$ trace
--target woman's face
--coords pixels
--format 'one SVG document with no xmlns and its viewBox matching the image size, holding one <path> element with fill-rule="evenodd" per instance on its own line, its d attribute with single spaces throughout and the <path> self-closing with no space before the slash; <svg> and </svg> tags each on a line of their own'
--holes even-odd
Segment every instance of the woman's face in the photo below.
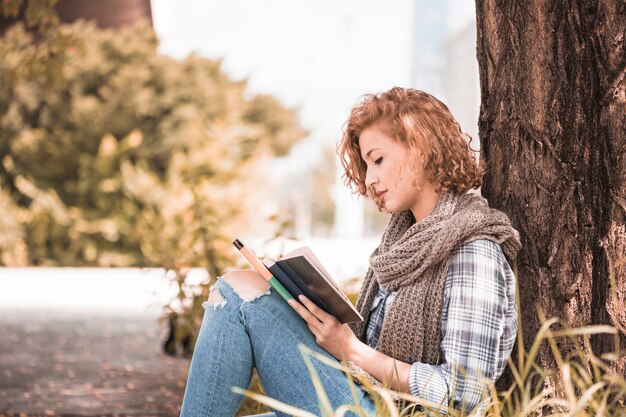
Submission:
<svg viewBox="0 0 626 417">
<path fill-rule="evenodd" d="M 375 126 L 363 130 L 359 138 L 359 143 L 361 155 L 367 166 L 365 184 L 368 189 L 372 187 L 379 200 L 382 200 L 384 208 L 391 213 L 396 213 L 410 209 L 415 214 L 419 208 L 423 191 L 434 190 L 434 185 L 428 180 L 424 169 L 422 156 L 419 151 L 410 149 L 393 139 Z"/>
</svg>

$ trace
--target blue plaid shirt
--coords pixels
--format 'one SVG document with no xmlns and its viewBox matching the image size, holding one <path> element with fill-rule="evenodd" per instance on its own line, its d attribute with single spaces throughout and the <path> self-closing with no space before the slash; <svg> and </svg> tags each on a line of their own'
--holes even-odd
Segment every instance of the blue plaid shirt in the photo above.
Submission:
<svg viewBox="0 0 626 417">
<path fill-rule="evenodd" d="M 411 394 L 432 402 L 446 405 L 450 403 L 450 395 L 456 407 L 471 411 L 483 397 L 485 386 L 481 379 L 486 378 L 496 381 L 504 370 L 514 344 L 518 325 L 515 301 L 515 277 L 499 245 L 487 240 L 477 240 L 461 246 L 452 253 L 445 283 L 441 320 L 441 347 L 443 362 L 437 366 L 418 362 L 412 364 L 409 379 Z M 366 332 L 366 340 L 369 346 L 377 349 L 385 313 L 393 301 L 395 294 L 381 287 L 370 307 L 370 316 Z"/>
</svg>

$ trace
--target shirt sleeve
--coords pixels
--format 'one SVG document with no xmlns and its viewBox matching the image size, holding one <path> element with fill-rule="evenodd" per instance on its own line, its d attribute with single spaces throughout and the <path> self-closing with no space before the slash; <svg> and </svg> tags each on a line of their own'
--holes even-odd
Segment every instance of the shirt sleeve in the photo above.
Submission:
<svg viewBox="0 0 626 417">
<path fill-rule="evenodd" d="M 499 377 L 498 365 L 500 342 L 504 331 L 508 302 L 505 275 L 502 262 L 503 254 L 499 245 L 487 240 L 478 240 L 463 245 L 454 252 L 450 262 L 444 290 L 444 302 L 442 308 L 442 364 L 434 365 L 417 362 L 412 365 L 409 378 L 409 384 L 412 395 L 446 406 L 451 403 L 455 408 L 470 411 L 477 405 L 483 397 L 486 386 L 483 378 L 495 380 Z"/>
</svg>

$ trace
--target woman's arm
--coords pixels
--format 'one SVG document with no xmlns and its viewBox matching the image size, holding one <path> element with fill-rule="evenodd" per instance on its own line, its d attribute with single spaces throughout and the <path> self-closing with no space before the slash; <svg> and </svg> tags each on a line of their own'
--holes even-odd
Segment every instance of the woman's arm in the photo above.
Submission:
<svg viewBox="0 0 626 417">
<path fill-rule="evenodd" d="M 348 325 L 339 323 L 333 316 L 320 309 L 306 297 L 300 296 L 301 305 L 294 300 L 289 302 L 306 322 L 309 328 L 316 338 L 317 344 L 337 359 L 353 362 L 378 380 L 384 383 L 389 382 L 393 390 L 409 393 L 409 374 L 411 370 L 411 364 L 396 360 L 372 348 L 359 340 Z"/>
<path fill-rule="evenodd" d="M 352 361 L 379 381 L 391 381 L 390 387 L 398 391 L 406 392 L 439 404 L 447 404 L 452 390 L 453 401 L 462 402 L 467 411 L 480 401 L 483 385 L 481 377 L 497 380 L 510 353 L 517 326 L 513 303 L 514 295 L 514 279 L 498 245 L 487 240 L 478 240 L 462 246 L 451 260 L 447 278 L 442 317 L 442 364 L 432 365 L 418 362 L 410 364 L 396 360 L 370 347 L 359 340 L 347 325 L 340 324 L 333 316 L 326 313 L 305 298 L 301 299 L 303 306 L 292 300 L 294 309 L 301 315 L 314 335 L 318 344 L 337 359 Z M 500 346 L 500 338 L 506 330 L 510 335 L 506 346 Z"/>
<path fill-rule="evenodd" d="M 409 376 L 412 368 L 411 364 L 397 360 L 383 353 L 378 351 L 357 339 L 358 345 L 354 346 L 353 350 L 348 359 L 352 361 L 375 378 L 385 384 L 389 383 L 389 386 L 394 390 L 406 393 L 410 393 L 409 380 Z"/>
</svg>

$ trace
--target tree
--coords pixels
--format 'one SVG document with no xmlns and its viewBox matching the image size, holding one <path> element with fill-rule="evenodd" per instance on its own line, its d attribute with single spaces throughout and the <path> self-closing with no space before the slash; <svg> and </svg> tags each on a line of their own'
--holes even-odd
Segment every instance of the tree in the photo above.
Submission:
<svg viewBox="0 0 626 417">
<path fill-rule="evenodd" d="M 179 61 L 157 54 L 157 39 L 151 28 L 143 24 L 118 30 L 99 30 L 91 22 L 57 26 L 63 37 L 74 39 L 78 46 L 63 49 L 63 59 L 55 62 L 56 70 L 53 80 L 45 70 L 49 63 L 39 53 L 57 48 L 57 36 L 35 40 L 36 35 L 19 23 L 10 28 L 0 40 L 0 94 L 0 209 L 4 215 L 0 223 L 0 265 L 42 265 L 149 266 L 164 267 L 178 286 L 178 296 L 165 308 L 176 340 L 186 339 L 188 348 L 202 317 L 201 301 L 205 300 L 209 287 L 236 253 L 229 241 L 252 224 L 261 223 L 256 204 L 265 197 L 262 171 L 272 156 L 283 155 L 307 133 L 299 126 L 296 113 L 271 97 L 247 95 L 245 81 L 231 80 L 221 69 L 221 62 L 194 56 Z M 186 281 L 188 267 L 205 267 L 211 280 L 200 285 Z"/>
<path fill-rule="evenodd" d="M 246 82 L 230 80 L 221 70 L 219 62 L 193 56 L 179 62 L 158 54 L 155 35 L 149 27 L 137 26 L 117 31 L 101 31 L 92 24 L 80 23 L 59 27 L 86 47 L 82 50 L 70 50 L 60 70 L 61 86 L 51 86 L 46 77 L 30 77 L 21 72 L 24 59 L 33 51 L 32 36 L 17 24 L 0 39 L 0 54 L 11 58 L 0 62 L 0 78 L 5 81 L 0 94 L 0 184 L 18 206 L 28 209 L 30 217 L 23 222 L 30 263 L 64 265 L 163 266 L 167 268 L 178 265 L 209 266 L 206 251 L 223 232 L 245 220 L 247 193 L 254 195 L 252 181 L 263 176 L 254 174 L 269 157 L 286 153 L 292 144 L 304 135 L 294 112 L 281 106 L 275 99 L 265 96 L 245 97 Z"/>
<path fill-rule="evenodd" d="M 0 5 L 0 36 L 4 35 L 7 29 L 17 23 L 31 33 L 33 41 L 27 50 L 20 56 L 19 71 L 23 76 L 34 78 L 45 79 L 47 84 L 51 86 L 59 86 L 63 84 L 62 68 L 68 56 L 68 52 L 83 48 L 82 44 L 67 31 L 59 30 L 59 18 L 55 9 L 57 0 L 5 0 Z M 2 82 L 7 82 L 6 77 Z"/>
<path fill-rule="evenodd" d="M 520 232 L 523 246 L 517 262 L 525 346 L 533 340 L 539 326 L 536 304 L 540 305 L 547 316 L 559 316 L 571 326 L 606 324 L 618 328 L 622 355 L 613 365 L 623 374 L 626 369 L 626 256 L 626 56 L 624 37 L 626 24 L 624 3 L 616 0 L 598 1 L 531 2 L 501 1 L 476 1 L 478 38 L 477 53 L 480 71 L 481 103 L 479 127 L 483 156 L 489 166 L 482 191 L 493 206 L 506 212 Z M 599 333 L 591 338 L 592 351 L 598 355 L 615 350 L 615 336 Z M 540 354 L 541 363 L 548 368 L 552 365 L 546 346 Z M 560 342 L 567 351 L 567 341 Z"/>
</svg>

